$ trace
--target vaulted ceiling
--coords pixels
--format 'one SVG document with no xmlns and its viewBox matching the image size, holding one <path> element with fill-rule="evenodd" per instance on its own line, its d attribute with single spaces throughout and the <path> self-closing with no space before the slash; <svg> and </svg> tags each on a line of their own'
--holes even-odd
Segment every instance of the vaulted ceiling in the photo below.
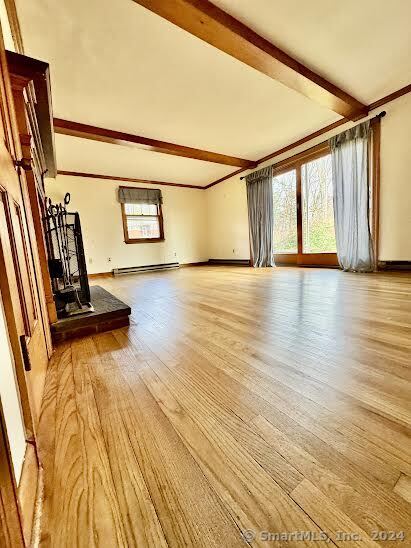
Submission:
<svg viewBox="0 0 411 548">
<path fill-rule="evenodd" d="M 340 115 L 216 48 L 132 0 L 16 0 L 26 54 L 50 62 L 54 115 L 59 118 L 251 160 L 256 160 L 306 135 L 340 119 Z M 368 104 L 411 82 L 411 3 L 403 0 L 348 0 L 338 3 L 321 0 L 306 2 L 298 0 L 212 0 L 215 4 L 303 64 L 363 103 Z M 234 171 L 236 167 L 63 135 L 56 135 L 57 161 L 59 170 L 87 172 L 203 186 Z"/>
</svg>

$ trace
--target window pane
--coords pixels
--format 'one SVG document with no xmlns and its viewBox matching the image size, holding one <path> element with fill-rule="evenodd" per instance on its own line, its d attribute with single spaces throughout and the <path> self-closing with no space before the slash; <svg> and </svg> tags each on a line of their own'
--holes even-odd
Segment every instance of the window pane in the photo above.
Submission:
<svg viewBox="0 0 411 548">
<path fill-rule="evenodd" d="M 142 204 L 142 214 L 145 215 L 149 215 L 154 216 L 152 215 L 157 215 L 157 205 L 155 204 Z"/>
<path fill-rule="evenodd" d="M 296 171 L 294 170 L 273 177 L 273 184 L 274 223 L 274 249 L 275 253 L 297 253 L 298 249 L 297 234 L 296 194 Z"/>
<path fill-rule="evenodd" d="M 125 204 L 125 211 L 126 215 L 146 215 L 153 216 L 157 215 L 157 204 Z"/>
<path fill-rule="evenodd" d="M 334 224 L 332 176 L 331 158 L 330 154 L 302 165 L 301 169 L 302 187 L 302 214 L 303 236 L 303 253 L 335 252 L 336 248 Z"/>
<path fill-rule="evenodd" d="M 126 203 L 125 205 L 124 203 L 125 209 L 125 214 L 128 215 L 141 215 L 142 213 L 142 208 L 141 204 L 130 204 Z"/>
<path fill-rule="evenodd" d="M 158 217 L 127 217 L 127 223 L 128 235 L 129 239 L 160 238 L 160 228 L 159 221 Z"/>
</svg>

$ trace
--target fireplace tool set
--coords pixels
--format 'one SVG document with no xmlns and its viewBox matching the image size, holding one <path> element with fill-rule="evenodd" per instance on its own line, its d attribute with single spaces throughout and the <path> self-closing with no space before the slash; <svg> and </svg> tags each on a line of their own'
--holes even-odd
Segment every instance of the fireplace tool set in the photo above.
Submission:
<svg viewBox="0 0 411 548">
<path fill-rule="evenodd" d="M 68 212 L 67 207 L 70 202 L 70 194 L 66 193 L 63 203 L 53 204 L 50 199 L 46 199 L 45 208 L 46 214 L 44 220 L 47 245 L 49 257 L 49 268 L 58 317 L 65 317 L 94 311 L 90 301 L 90 293 L 83 244 L 80 221 L 78 212 Z"/>
</svg>

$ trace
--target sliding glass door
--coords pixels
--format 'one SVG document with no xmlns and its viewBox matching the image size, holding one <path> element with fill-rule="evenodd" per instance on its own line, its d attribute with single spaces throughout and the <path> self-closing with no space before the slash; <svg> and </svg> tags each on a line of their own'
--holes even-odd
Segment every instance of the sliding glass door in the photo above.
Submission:
<svg viewBox="0 0 411 548">
<path fill-rule="evenodd" d="M 337 265 L 333 204 L 332 185 L 331 157 L 329 153 L 322 151 L 321 153 L 301 158 L 292 164 L 277 172 L 273 180 L 274 228 L 274 239 L 275 259 L 278 264 L 294 264 L 320 266 L 332 266 Z"/>
<path fill-rule="evenodd" d="M 276 176 L 273 180 L 274 227 L 274 248 L 276 253 L 287 254 L 298 254 L 297 214 L 296 206 L 297 192 L 297 185 L 296 170 L 292 170 Z"/>
</svg>

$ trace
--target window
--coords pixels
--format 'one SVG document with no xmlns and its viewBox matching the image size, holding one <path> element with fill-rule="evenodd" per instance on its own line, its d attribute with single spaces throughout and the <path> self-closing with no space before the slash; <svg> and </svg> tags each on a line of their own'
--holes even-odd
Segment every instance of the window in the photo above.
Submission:
<svg viewBox="0 0 411 548">
<path fill-rule="evenodd" d="M 163 223 L 161 204 L 143 203 L 121 203 L 125 241 L 126 243 L 155 242 L 164 240 Z"/>
<path fill-rule="evenodd" d="M 301 165 L 302 194 L 302 217 L 303 253 L 319 253 L 336 252 L 336 245 L 334 223 L 333 200 L 333 191 L 331 158 L 330 153 L 326 155 Z"/>
<path fill-rule="evenodd" d="M 279 175 L 273 178 L 273 200 L 274 222 L 274 248 L 277 253 L 298 253 L 297 228 L 296 197 L 296 170 L 292 170 Z"/>
<path fill-rule="evenodd" d="M 275 166 L 275 175 L 273 179 L 274 239 L 274 258 L 277 263 L 319 266 L 338 266 L 334 225 L 332 172 L 331 157 L 327 144 L 322 144 L 309 151 L 297 155 L 292 159 L 281 162 Z"/>
</svg>

